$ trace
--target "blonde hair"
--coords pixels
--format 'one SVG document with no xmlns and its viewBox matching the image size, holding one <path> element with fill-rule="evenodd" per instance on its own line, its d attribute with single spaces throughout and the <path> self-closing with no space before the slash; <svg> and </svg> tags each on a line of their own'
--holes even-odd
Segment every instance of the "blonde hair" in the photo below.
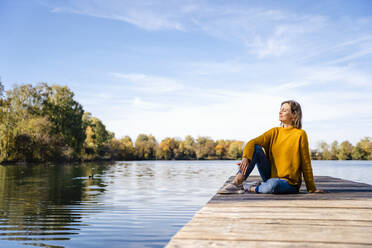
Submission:
<svg viewBox="0 0 372 248">
<path fill-rule="evenodd" d="M 302 112 L 301 107 L 299 103 L 293 100 L 288 100 L 281 103 L 281 107 L 284 104 L 288 103 L 290 105 L 291 111 L 292 114 L 294 118 L 293 117 L 292 123 L 293 127 L 300 129 L 302 128 Z"/>
</svg>

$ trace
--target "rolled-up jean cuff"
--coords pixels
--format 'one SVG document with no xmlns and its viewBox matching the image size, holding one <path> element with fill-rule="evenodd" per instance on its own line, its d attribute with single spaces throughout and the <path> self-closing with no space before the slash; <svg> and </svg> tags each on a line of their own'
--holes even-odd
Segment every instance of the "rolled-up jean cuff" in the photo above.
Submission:
<svg viewBox="0 0 372 248">
<path fill-rule="evenodd" d="M 255 193 L 259 193 L 258 188 L 260 185 L 258 185 L 255 189 Z"/>
</svg>

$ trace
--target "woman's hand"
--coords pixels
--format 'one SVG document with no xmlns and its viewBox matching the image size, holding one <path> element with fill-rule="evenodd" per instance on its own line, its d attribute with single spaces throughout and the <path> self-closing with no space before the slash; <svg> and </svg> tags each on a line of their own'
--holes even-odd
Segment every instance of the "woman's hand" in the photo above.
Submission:
<svg viewBox="0 0 372 248">
<path fill-rule="evenodd" d="M 249 164 L 250 162 L 247 158 L 243 158 L 242 161 L 237 163 L 237 166 L 238 164 L 243 175 L 245 175 Z"/>
</svg>

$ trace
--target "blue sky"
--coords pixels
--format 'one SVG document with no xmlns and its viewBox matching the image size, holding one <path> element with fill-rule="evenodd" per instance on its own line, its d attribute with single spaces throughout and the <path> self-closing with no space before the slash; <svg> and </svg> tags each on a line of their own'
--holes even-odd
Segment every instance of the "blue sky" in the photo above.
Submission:
<svg viewBox="0 0 372 248">
<path fill-rule="evenodd" d="M 66 85 L 74 91 L 76 99 L 89 112 L 101 119 L 117 138 L 128 135 L 135 139 L 139 133 L 153 134 L 159 141 L 164 137 L 209 136 L 215 139 L 231 139 L 248 140 L 279 124 L 278 113 L 282 100 L 293 99 L 299 101 L 303 109 L 303 128 L 307 131 L 311 147 L 315 148 L 319 141 L 348 140 L 354 144 L 365 136 L 372 136 L 372 24 L 372 1 L 216 1 L 177 1 L 73 0 L 69 1 L 29 0 L 4 1 L 0 1 L 0 76 L 7 90 L 15 84 L 43 82 Z"/>
</svg>

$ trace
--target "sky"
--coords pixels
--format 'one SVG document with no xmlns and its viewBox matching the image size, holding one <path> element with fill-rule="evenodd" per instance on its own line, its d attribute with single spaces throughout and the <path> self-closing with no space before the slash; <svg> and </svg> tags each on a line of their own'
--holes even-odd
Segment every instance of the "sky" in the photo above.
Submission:
<svg viewBox="0 0 372 248">
<path fill-rule="evenodd" d="M 327 0 L 265 1 L 178 0 L 141 1 L 111 0 L 0 0 L 0 76 L 6 90 L 24 83 L 36 84 L 42 82 L 52 84 L 67 85 L 75 94 L 75 100 L 83 105 L 84 110 L 99 118 L 118 139 L 128 134 L 134 141 L 140 133 L 153 134 L 160 142 L 164 137 L 208 136 L 214 139 L 234 139 L 247 141 L 280 124 L 278 117 L 281 102 L 290 99 L 296 100 L 301 104 L 303 113 L 303 128 L 308 134 L 310 145 L 314 149 L 322 140 L 327 142 L 348 140 L 355 145 L 361 139 L 372 134 L 372 1 Z"/>
</svg>

